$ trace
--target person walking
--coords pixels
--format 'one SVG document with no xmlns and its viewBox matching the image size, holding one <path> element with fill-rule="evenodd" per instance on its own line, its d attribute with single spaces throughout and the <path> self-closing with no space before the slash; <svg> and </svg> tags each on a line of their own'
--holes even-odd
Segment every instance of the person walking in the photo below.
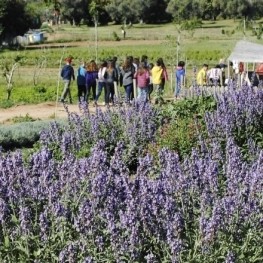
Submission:
<svg viewBox="0 0 263 263">
<path fill-rule="evenodd" d="M 153 88 L 156 94 L 155 103 L 155 104 L 159 103 L 163 103 L 163 96 L 165 81 L 168 80 L 168 76 L 165 65 L 164 66 L 163 60 L 164 59 L 160 58 L 156 61 L 156 63 L 152 69 L 152 76 Z"/>
<path fill-rule="evenodd" d="M 164 63 L 163 58 L 159 58 L 158 61 L 159 59 L 160 66 L 161 66 L 163 70 L 162 79 L 162 83 L 163 89 L 164 89 L 166 81 L 168 81 L 168 75 L 166 67 Z"/>
<path fill-rule="evenodd" d="M 207 64 L 203 64 L 203 66 L 201 70 L 197 73 L 197 79 L 196 79 L 198 87 L 199 86 L 206 86 L 207 84 L 207 74 L 208 66 Z"/>
<path fill-rule="evenodd" d="M 149 63 L 148 68 L 149 74 L 149 78 L 148 93 L 148 99 L 150 103 L 151 101 L 151 95 L 153 91 L 153 87 L 152 74 L 152 69 L 154 65 L 153 63 Z"/>
<path fill-rule="evenodd" d="M 72 103 L 72 98 L 70 89 L 71 81 L 72 79 L 74 82 L 75 78 L 74 70 L 71 64 L 72 62 L 72 57 L 69 57 L 65 59 L 66 63 L 63 67 L 60 74 L 62 78 L 64 83 L 64 87 L 63 91 L 61 95 L 60 102 L 64 103 L 67 96 L 69 96 L 69 100 L 71 105 Z"/>
<path fill-rule="evenodd" d="M 222 70 L 219 64 L 217 65 L 209 70 L 208 69 L 206 73 L 207 77 L 207 80 L 209 80 L 209 85 L 212 86 L 216 86 L 220 85 L 221 86 L 223 85 L 222 78 Z"/>
<path fill-rule="evenodd" d="M 142 55 L 141 58 L 141 63 L 143 63 L 146 67 L 150 66 L 148 64 L 148 56 L 146 55 Z"/>
<path fill-rule="evenodd" d="M 95 105 L 96 94 L 96 90 L 98 74 L 98 71 L 96 62 L 93 60 L 91 60 L 89 64 L 88 62 L 87 70 L 85 78 L 86 78 L 86 97 L 85 99 L 88 104 L 89 96 L 92 90 L 92 98 Z"/>
<path fill-rule="evenodd" d="M 86 96 L 86 78 L 85 80 L 86 73 L 85 62 L 83 61 L 81 61 L 81 63 L 77 71 L 77 81 L 78 93 L 78 97 L 79 103 L 83 102 L 85 100 Z"/>
<path fill-rule="evenodd" d="M 135 72 L 135 67 L 133 66 L 132 59 L 131 57 L 127 57 L 120 72 L 122 77 L 122 83 L 125 90 L 126 96 L 126 103 L 130 103 L 133 97 L 133 80 Z"/>
<path fill-rule="evenodd" d="M 117 70 L 114 66 L 114 63 L 111 59 L 109 62 L 108 60 L 106 71 L 104 77 L 105 77 L 106 87 L 105 103 L 108 108 L 110 100 L 114 105 L 114 95 L 115 93 L 114 88 L 114 84 L 115 80 L 117 83 L 118 79 L 118 74 Z"/>
<path fill-rule="evenodd" d="M 179 61 L 175 72 L 176 87 L 175 88 L 175 98 L 178 98 L 180 94 L 181 89 L 184 84 L 185 80 L 185 62 L 183 61 Z"/>
<path fill-rule="evenodd" d="M 136 80 L 137 85 L 138 89 L 138 99 L 142 100 L 142 101 L 146 102 L 148 98 L 148 93 L 149 77 L 149 72 L 147 67 L 144 63 L 140 63 L 138 69 L 134 75 L 134 77 Z"/>
<path fill-rule="evenodd" d="M 104 89 L 105 95 L 104 93 L 104 97 L 106 98 L 106 82 L 105 75 L 107 68 L 107 62 L 105 61 L 103 61 L 100 66 L 98 72 L 98 88 L 95 100 L 95 106 L 99 105 L 97 103 L 99 98 L 101 94 L 103 89 Z M 106 103 L 106 99 L 105 99 L 105 103 Z"/>
</svg>

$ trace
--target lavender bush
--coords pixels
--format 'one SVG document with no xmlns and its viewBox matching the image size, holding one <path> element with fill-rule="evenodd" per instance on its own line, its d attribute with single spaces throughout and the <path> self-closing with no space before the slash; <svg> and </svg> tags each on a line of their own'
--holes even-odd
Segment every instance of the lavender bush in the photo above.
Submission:
<svg viewBox="0 0 263 263">
<path fill-rule="evenodd" d="M 254 87 L 244 86 L 240 89 L 235 89 L 235 85 L 229 86 L 229 91 L 217 97 L 218 105 L 217 111 L 207 113 L 205 117 L 206 121 L 207 130 L 210 138 L 226 140 L 229 136 L 233 136 L 238 145 L 250 149 L 254 148 L 253 143 L 262 147 L 263 145 L 263 91 Z"/>
<path fill-rule="evenodd" d="M 89 156 L 91 148 L 102 138 L 105 142 L 105 146 L 109 155 L 111 155 L 118 142 L 122 141 L 125 146 L 125 151 L 122 153 L 125 155 L 125 159 L 130 168 L 136 170 L 137 164 L 137 158 L 143 151 L 147 143 L 154 140 L 155 134 L 159 125 L 159 121 L 156 109 L 154 109 L 151 105 L 143 103 L 137 103 L 132 107 L 126 107 L 118 108 L 104 112 L 99 109 L 97 109 L 95 114 L 91 114 L 86 110 L 80 115 L 73 113 L 68 113 L 69 127 L 64 126 L 64 127 L 59 126 L 55 123 L 52 124 L 49 129 L 45 130 L 41 133 L 40 141 L 41 145 L 45 145 L 54 152 L 57 157 L 60 158 L 68 154 L 73 154 L 79 157 Z"/>
<path fill-rule="evenodd" d="M 234 255 L 235 262 L 261 262 L 263 250 L 262 246 L 257 246 L 262 242 L 263 212 L 262 197 L 263 177 L 263 152 L 259 153 L 253 163 L 245 163 L 238 148 L 230 138 L 227 144 L 225 160 L 216 141 L 208 151 L 204 145 L 203 152 L 193 151 L 190 157 L 180 164 L 178 156 L 175 152 L 164 149 L 159 153 L 159 167 L 154 167 L 152 157 L 148 155 L 140 159 L 136 175 L 130 176 L 129 171 L 122 158 L 124 148 L 122 144 L 117 145 L 114 154 L 109 160 L 104 141 L 99 141 L 93 149 L 89 158 L 77 159 L 72 155 L 66 155 L 63 161 L 55 161 L 50 151 L 46 147 L 33 155 L 29 164 L 23 164 L 20 152 L 0 158 L 1 208 L 1 262 L 97 262 L 229 262 L 230 255 Z"/>
<path fill-rule="evenodd" d="M 224 117 L 219 114 L 223 106 L 219 105 L 216 112 L 206 116 L 209 137 L 199 141 L 199 146 L 181 161 L 177 153 L 165 148 L 159 151 L 157 161 L 149 154 L 139 156 L 142 152 L 145 141 L 154 139 L 154 132 L 156 127 L 155 111 L 148 106 L 143 111 L 138 107 L 83 117 L 69 114 L 70 129 L 59 129 L 54 122 L 50 132 L 46 131 L 42 134 L 42 147 L 31 156 L 28 163 L 24 161 L 20 152 L 0 154 L 0 262 L 68 262 L 72 263 L 97 262 L 124 262 L 145 263 L 174 262 L 243 263 L 262 262 L 263 254 L 263 231 L 263 151 L 247 133 L 247 138 L 255 147 L 250 152 L 251 158 L 245 158 L 242 149 L 237 145 L 235 128 L 226 131 L 221 127 L 232 127 L 228 119 L 234 109 L 238 108 L 238 100 L 233 100 L 225 106 Z M 250 112 L 254 121 L 242 121 L 245 131 L 251 123 L 260 131 L 256 118 L 261 118 L 260 114 L 253 115 L 253 105 L 247 103 L 245 111 L 234 111 L 236 120 L 240 120 L 242 114 Z M 130 164 L 127 159 L 132 142 L 137 143 L 134 159 L 138 162 L 135 172 L 130 170 Z M 90 153 L 85 156 L 76 156 L 88 139 L 95 139 L 89 145 Z M 226 98 L 231 98 L 238 94 L 242 97 L 246 90 L 236 91 L 232 90 Z M 253 104 L 257 105 L 262 103 L 262 96 L 255 95 Z M 139 122 L 140 118 L 144 118 L 144 122 Z M 132 138 L 132 131 L 137 134 Z"/>
</svg>

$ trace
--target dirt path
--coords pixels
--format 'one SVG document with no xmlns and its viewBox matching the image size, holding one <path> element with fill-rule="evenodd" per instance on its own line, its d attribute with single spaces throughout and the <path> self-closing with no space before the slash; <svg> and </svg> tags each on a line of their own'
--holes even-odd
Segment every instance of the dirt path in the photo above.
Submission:
<svg viewBox="0 0 263 263">
<path fill-rule="evenodd" d="M 31 117 L 35 119 L 40 119 L 42 120 L 58 118 L 66 118 L 67 116 L 66 110 L 65 110 L 64 106 L 60 103 L 57 104 L 57 108 L 55 102 L 48 102 L 44 103 L 31 105 L 20 105 L 16 106 L 6 109 L 0 109 L 0 124 L 3 124 L 12 123 L 12 119 L 15 117 L 25 117 L 28 113 L 29 117 Z M 75 104 L 71 104 L 73 105 L 68 105 L 69 112 L 73 112 L 80 113 L 79 105 Z M 89 106 L 89 108 L 91 112 L 95 112 L 95 107 Z M 101 105 L 98 106 L 104 109 L 105 107 Z"/>
</svg>

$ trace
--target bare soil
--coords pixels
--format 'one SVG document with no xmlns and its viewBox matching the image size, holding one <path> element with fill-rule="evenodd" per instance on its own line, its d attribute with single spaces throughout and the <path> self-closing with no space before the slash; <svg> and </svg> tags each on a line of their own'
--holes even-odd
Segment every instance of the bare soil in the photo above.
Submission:
<svg viewBox="0 0 263 263">
<path fill-rule="evenodd" d="M 6 109 L 0 109 L 0 123 L 3 124 L 10 124 L 14 121 L 11 120 L 16 117 L 26 117 L 26 115 L 35 119 L 43 120 L 52 119 L 58 119 L 65 118 L 67 117 L 67 113 L 65 108 L 64 108 L 63 104 L 60 103 L 56 104 L 56 102 L 48 102 L 44 103 L 31 105 L 19 105 Z M 69 112 L 74 112 L 80 114 L 80 109 L 78 104 L 69 104 L 68 106 L 67 104 Z M 92 106 L 89 106 L 89 111 L 91 112 L 95 112 L 96 108 Z M 103 111 L 105 108 L 105 106 L 99 105 L 99 106 Z"/>
</svg>

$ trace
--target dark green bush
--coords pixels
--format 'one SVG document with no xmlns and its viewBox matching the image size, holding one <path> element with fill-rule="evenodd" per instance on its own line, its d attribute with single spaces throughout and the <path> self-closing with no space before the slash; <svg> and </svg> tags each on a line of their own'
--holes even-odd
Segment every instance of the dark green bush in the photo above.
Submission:
<svg viewBox="0 0 263 263">
<path fill-rule="evenodd" d="M 14 102 L 10 100 L 5 100 L 7 99 L 3 100 L 0 100 L 0 108 L 5 108 L 3 109 L 8 108 L 9 108 L 13 106 L 14 106 Z"/>
<path fill-rule="evenodd" d="M 115 31 L 111 34 L 113 35 L 113 39 L 116 41 L 120 41 L 121 40 L 117 33 Z"/>
<path fill-rule="evenodd" d="M 159 150 L 164 147 L 177 152 L 181 158 L 190 153 L 193 147 L 198 147 L 199 137 L 200 133 L 204 138 L 206 135 L 206 127 L 204 121 L 204 116 L 205 112 L 210 111 L 214 111 L 217 105 L 215 100 L 212 96 L 206 97 L 199 96 L 193 99 L 187 99 L 179 101 L 174 103 L 168 104 L 164 106 L 161 112 L 161 117 L 163 120 L 164 124 L 159 130 L 157 134 L 155 143 L 149 144 L 149 150 L 152 154 L 156 156 Z"/>
</svg>

